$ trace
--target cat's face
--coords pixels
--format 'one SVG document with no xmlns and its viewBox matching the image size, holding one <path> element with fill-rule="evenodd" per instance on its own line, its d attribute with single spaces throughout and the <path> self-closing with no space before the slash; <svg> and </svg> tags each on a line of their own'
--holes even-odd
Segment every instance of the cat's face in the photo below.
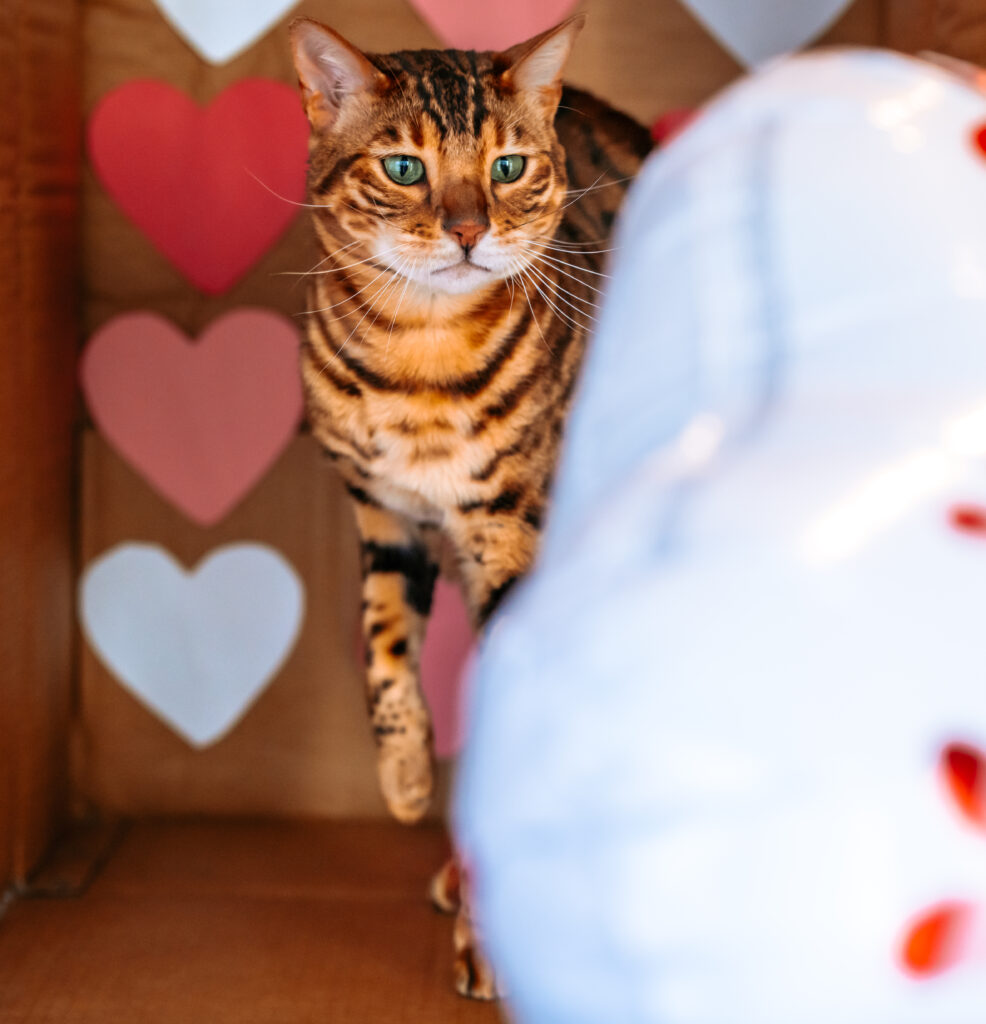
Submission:
<svg viewBox="0 0 986 1024">
<path fill-rule="evenodd" d="M 293 28 L 297 66 L 312 126 L 310 200 L 324 209 L 315 220 L 327 250 L 359 242 L 376 266 L 390 268 L 428 291 L 456 294 L 473 291 L 525 269 L 536 241 L 551 237 L 565 201 L 566 179 L 563 153 L 552 126 L 560 92 L 560 72 L 580 23 L 571 23 L 501 55 L 452 51 L 404 52 L 367 58 L 316 22 L 302 21 Z"/>
</svg>

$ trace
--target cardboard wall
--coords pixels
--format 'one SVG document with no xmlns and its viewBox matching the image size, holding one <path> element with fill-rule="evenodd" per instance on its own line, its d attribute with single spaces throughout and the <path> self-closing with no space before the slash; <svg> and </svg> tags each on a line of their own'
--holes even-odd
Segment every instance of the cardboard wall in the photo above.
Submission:
<svg viewBox="0 0 986 1024">
<path fill-rule="evenodd" d="M 77 416 L 74 382 L 78 333 L 78 187 L 80 68 L 78 5 L 70 0 L 9 0 L 0 6 L 0 223 L 0 883 L 24 879 L 60 822 L 66 790 L 66 735 L 72 680 L 73 501 L 73 431 Z"/>
<path fill-rule="evenodd" d="M 310 604 L 302 638 L 287 665 L 233 733 L 212 748 L 195 752 L 127 695 L 87 648 L 82 650 L 78 715 L 73 744 L 74 781 L 79 802 L 112 812 L 237 812 L 303 815 L 381 815 L 355 648 L 358 577 L 351 515 L 337 480 L 302 433 L 263 482 L 224 522 L 207 530 L 193 525 L 162 501 L 87 426 L 82 455 L 83 490 L 80 557 L 83 565 L 123 540 L 161 542 L 189 567 L 223 540 L 261 540 L 283 553 L 304 579 Z M 314 261 L 306 221 L 301 216 L 246 277 L 225 294 L 209 298 L 191 287 L 122 214 L 87 168 L 84 177 L 84 330 L 90 333 L 118 314 L 138 309 L 154 309 L 194 336 L 222 313 L 237 306 L 260 305 L 291 315 L 304 308 L 304 290 L 280 272 L 306 270 Z M 667 110 L 698 104 L 740 74 L 740 67 L 676 0 L 587 0 L 589 22 L 571 61 L 569 78 L 649 123 Z M 205 105 L 235 80 L 258 74 L 294 84 L 284 21 L 238 59 L 217 68 L 203 63 L 165 22 L 151 0 L 84 0 L 85 108 L 87 114 L 107 91 L 137 76 L 163 78 Z M 894 44 L 915 50 L 935 39 L 946 49 L 945 28 L 965 36 L 969 29 L 956 3 L 933 4 L 919 0 L 857 0 L 821 43 Z M 305 0 L 294 11 L 323 20 L 369 51 L 440 45 L 406 0 Z"/>
</svg>

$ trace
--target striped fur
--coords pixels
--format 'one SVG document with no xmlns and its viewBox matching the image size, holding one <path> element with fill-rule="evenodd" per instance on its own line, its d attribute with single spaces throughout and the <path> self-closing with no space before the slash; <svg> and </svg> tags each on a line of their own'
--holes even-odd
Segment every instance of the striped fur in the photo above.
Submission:
<svg viewBox="0 0 986 1024">
<path fill-rule="evenodd" d="M 368 698 L 384 795 L 395 817 L 410 822 L 423 815 L 431 795 L 430 722 L 418 685 L 418 663 L 441 537 L 452 543 L 475 626 L 481 628 L 535 556 L 560 441 L 598 294 L 611 226 L 626 187 L 650 147 L 645 129 L 586 93 L 560 85 L 562 65 L 581 22 L 577 19 L 502 54 L 428 50 L 364 56 L 324 27 L 301 19 L 292 31 L 301 85 L 312 127 L 308 191 L 323 259 L 310 274 L 310 312 L 301 361 L 311 429 L 337 466 L 352 496 L 362 543 Z M 389 180 L 381 161 L 399 153 L 421 158 L 426 179 L 409 187 Z M 512 184 L 491 180 L 492 161 L 505 153 L 525 156 L 525 172 Z M 479 237 L 468 248 L 458 224 Z"/>
</svg>

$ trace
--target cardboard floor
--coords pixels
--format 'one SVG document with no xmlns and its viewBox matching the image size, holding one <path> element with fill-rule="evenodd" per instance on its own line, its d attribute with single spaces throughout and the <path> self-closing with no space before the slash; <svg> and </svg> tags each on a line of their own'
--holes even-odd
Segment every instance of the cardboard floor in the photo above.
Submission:
<svg viewBox="0 0 986 1024">
<path fill-rule="evenodd" d="M 447 853 L 447 841 L 439 825 L 410 829 L 386 822 L 253 823 L 205 821 L 134 823 L 118 835 L 96 871 L 91 871 L 92 850 L 72 849 L 42 875 L 37 889 L 51 893 L 81 891 L 79 895 L 18 898 L 0 917 L 0 1024 L 335 1024 L 495 1024 L 502 1020 L 495 1006 L 462 1000 L 452 990 L 451 918 L 433 912 L 424 895 L 428 879 Z"/>
</svg>

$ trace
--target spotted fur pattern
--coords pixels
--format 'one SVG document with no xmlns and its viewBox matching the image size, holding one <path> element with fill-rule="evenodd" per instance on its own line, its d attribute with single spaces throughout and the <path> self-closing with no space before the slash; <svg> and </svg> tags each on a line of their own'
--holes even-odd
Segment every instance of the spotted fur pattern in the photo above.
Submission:
<svg viewBox="0 0 986 1024">
<path fill-rule="evenodd" d="M 425 51 L 363 55 L 329 30 L 302 19 L 293 28 L 296 62 L 312 131 L 308 187 L 322 259 L 310 276 L 310 315 L 301 361 L 311 429 L 344 478 L 354 504 L 362 547 L 364 633 L 367 657 L 367 693 L 384 797 L 396 818 L 410 823 L 425 813 L 432 791 L 429 717 L 418 686 L 418 664 L 442 537 L 453 548 L 475 626 L 481 629 L 535 556 L 565 421 L 597 300 L 611 226 L 628 182 L 650 147 L 643 127 L 584 92 L 561 86 L 560 71 L 581 21 L 577 19 L 504 53 Z M 405 186 L 389 179 L 382 161 L 398 153 L 421 159 L 425 176 Z M 491 179 L 492 162 L 506 153 L 524 156 L 524 171 L 514 183 Z M 470 943 L 456 930 L 462 971 L 475 976 Z M 490 987 L 466 978 L 465 990 Z"/>
</svg>

